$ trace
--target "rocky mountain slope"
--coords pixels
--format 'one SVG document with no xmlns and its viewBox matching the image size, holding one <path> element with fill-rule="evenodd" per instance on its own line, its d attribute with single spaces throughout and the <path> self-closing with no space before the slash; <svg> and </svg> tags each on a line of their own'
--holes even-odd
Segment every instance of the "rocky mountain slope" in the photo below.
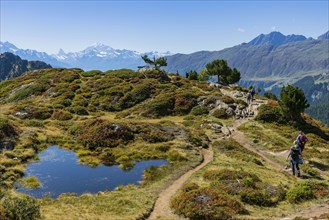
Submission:
<svg viewBox="0 0 329 220">
<path fill-rule="evenodd" d="M 1 54 L 0 55 L 0 81 L 7 79 L 10 79 L 19 76 L 24 73 L 28 71 L 43 69 L 52 68 L 50 65 L 45 63 L 46 62 L 38 61 L 34 61 L 22 60 L 20 57 L 8 52 Z"/>
<path fill-rule="evenodd" d="M 314 120 L 307 115 L 303 115 L 304 123 L 289 123 L 280 119 L 282 124 L 265 121 L 274 117 L 277 102 L 259 97 L 249 107 L 245 102 L 247 89 L 237 86 L 222 87 L 216 84 L 191 80 L 171 74 L 167 75 L 155 70 L 141 72 L 125 69 L 105 72 L 76 69 L 55 68 L 29 72 L 19 77 L 0 83 L 0 138 L 7 141 L 5 146 L 1 145 L 0 162 L 0 216 L 21 215 L 27 206 L 33 215 L 38 209 L 43 219 L 75 219 L 79 218 L 102 219 L 144 219 L 148 217 L 159 194 L 181 176 L 202 162 L 204 149 L 213 153 L 213 158 L 207 159 L 209 163 L 188 178 L 187 182 L 170 201 L 172 211 L 184 217 L 207 219 L 238 218 L 271 219 L 294 216 L 297 209 L 320 208 L 319 204 L 326 207 L 329 201 L 328 182 L 329 176 L 328 163 L 329 129 L 319 122 Z M 144 182 L 140 185 L 119 186 L 116 190 L 78 196 L 67 194 L 56 199 L 44 198 L 37 201 L 13 191 L 13 183 L 23 177 L 25 165 L 37 157 L 37 153 L 49 146 L 54 144 L 77 153 L 80 163 L 96 166 L 100 164 L 112 165 L 117 164 L 126 169 L 133 167 L 135 161 L 153 159 L 166 159 L 169 163 L 165 166 L 150 168 L 144 172 Z M 304 131 L 310 140 L 305 149 L 303 155 L 307 163 L 301 166 L 303 177 L 299 179 L 291 175 L 289 170 L 283 169 L 287 163 L 284 157 L 300 129 Z M 325 216 L 329 214 L 324 210 L 316 214 L 308 212 L 311 217 Z"/>
<path fill-rule="evenodd" d="M 273 32 L 267 35 L 261 35 L 252 40 L 248 43 L 246 43 L 219 51 L 202 51 L 190 54 L 178 54 L 168 57 L 168 65 L 167 70 L 173 72 L 180 71 L 182 74 L 191 70 L 201 70 L 208 63 L 215 59 L 224 59 L 228 61 L 229 65 L 235 67 L 241 71 L 242 81 L 260 81 L 271 85 L 282 82 L 288 82 L 292 83 L 306 76 L 313 76 L 322 74 L 328 72 L 329 65 L 328 54 L 328 39 L 306 39 L 304 36 L 292 35 L 285 36 L 278 32 Z"/>
<path fill-rule="evenodd" d="M 300 35 L 291 35 L 285 36 L 277 31 L 266 35 L 260 35 L 249 42 L 219 51 L 202 51 L 190 54 L 177 54 L 168 57 L 168 65 L 167 70 L 173 72 L 179 71 L 182 75 L 191 70 L 200 70 L 206 67 L 205 65 L 215 59 L 223 59 L 227 60 L 229 65 L 238 69 L 241 73 L 241 79 L 239 84 L 245 87 L 254 86 L 268 92 L 274 93 L 278 96 L 283 85 L 290 84 L 301 87 L 305 92 L 308 100 L 310 104 L 324 102 L 329 103 L 328 97 L 329 91 L 329 43 L 328 32 L 318 37 L 318 39 L 307 38 Z M 329 125 L 328 111 L 324 111 L 325 116 L 316 114 L 312 115 L 319 119 L 327 118 L 323 121 Z"/>
</svg>

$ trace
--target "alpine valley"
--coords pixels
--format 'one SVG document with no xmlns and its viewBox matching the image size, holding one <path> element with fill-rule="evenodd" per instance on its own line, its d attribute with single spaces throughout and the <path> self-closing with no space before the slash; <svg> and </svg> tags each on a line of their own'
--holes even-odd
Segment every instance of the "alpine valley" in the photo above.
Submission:
<svg viewBox="0 0 329 220">
<path fill-rule="evenodd" d="M 142 63 L 141 53 L 124 50 L 115 50 L 105 45 L 95 45 L 81 52 L 52 55 L 30 50 L 22 50 L 7 42 L 0 46 L 11 50 L 1 55 L 1 66 L 5 67 L 7 75 L 0 83 L 0 220 L 59 220 L 63 219 L 142 220 L 209 219 L 213 220 L 244 219 L 270 220 L 275 219 L 329 219 L 329 128 L 303 112 L 308 105 L 303 91 L 291 85 L 282 90 L 282 98 L 278 101 L 258 93 L 250 100 L 249 89 L 232 83 L 227 85 L 210 82 L 198 76 L 196 72 L 188 77 L 178 75 L 177 70 L 184 75 L 186 71 L 203 69 L 206 62 L 219 58 L 213 54 L 230 54 L 226 68 L 230 74 L 237 73 L 233 66 L 240 69 L 244 85 L 248 85 L 247 78 L 255 85 L 257 79 L 278 80 L 273 84 L 265 84 L 274 88 L 282 82 L 300 83 L 300 87 L 308 87 L 308 77 L 316 87 L 328 83 L 327 39 L 306 39 L 302 36 L 284 36 L 277 33 L 260 36 L 251 42 L 217 52 L 200 52 L 188 55 L 177 54 L 152 60 L 146 56 L 142 59 L 155 67 L 133 70 Z M 293 149 L 292 145 L 301 129 L 309 139 L 303 151 L 303 162 L 296 174 L 287 164 Z M 104 71 L 96 70 L 85 71 L 77 66 L 99 69 L 105 68 L 102 64 L 121 69 Z M 51 68 L 44 61 L 54 66 L 62 63 L 75 68 Z M 38 66 L 22 59 L 43 60 Z M 121 57 L 134 58 L 136 62 L 124 62 Z M 167 72 L 160 68 L 168 62 Z M 148 56 L 162 56 L 166 54 L 153 53 Z M 222 65 L 227 63 L 223 60 L 214 60 Z M 265 62 L 270 55 L 272 61 Z M 283 72 L 277 72 L 281 65 Z M 236 56 L 236 64 L 231 61 Z M 112 61 L 118 66 L 110 66 Z M 284 69 L 282 62 L 288 63 Z M 253 61 L 249 66 L 244 63 Z M 215 65 L 214 69 L 222 69 Z"/>
<path fill-rule="evenodd" d="M 272 92 L 278 96 L 283 85 L 291 84 L 299 87 L 304 90 L 305 95 L 311 105 L 306 111 L 314 117 L 329 125 L 329 31 L 315 39 L 306 37 L 302 35 L 284 35 L 279 32 L 272 32 L 266 35 L 262 34 L 247 43 L 243 43 L 236 46 L 218 51 L 201 51 L 189 54 L 175 54 L 173 55 L 169 52 L 161 53 L 156 51 L 144 53 L 123 49 L 114 49 L 103 44 L 95 44 L 81 51 L 65 53 L 61 48 L 57 54 L 53 55 L 29 49 L 19 49 L 14 44 L 7 42 L 0 42 L 0 49 L 1 53 L 10 52 L 19 56 L 23 59 L 43 61 L 55 67 L 77 67 L 86 70 L 91 70 L 95 69 L 104 71 L 110 69 L 119 69 L 123 68 L 136 69 L 138 66 L 145 65 L 140 56 L 147 55 L 150 57 L 166 56 L 168 63 L 166 70 L 174 73 L 178 72 L 182 75 L 191 70 L 199 71 L 205 68 L 205 65 L 215 59 L 223 59 L 227 60 L 229 65 L 238 69 L 241 73 L 241 79 L 239 84 L 246 87 L 252 85 L 260 89 L 264 92 Z"/>
</svg>

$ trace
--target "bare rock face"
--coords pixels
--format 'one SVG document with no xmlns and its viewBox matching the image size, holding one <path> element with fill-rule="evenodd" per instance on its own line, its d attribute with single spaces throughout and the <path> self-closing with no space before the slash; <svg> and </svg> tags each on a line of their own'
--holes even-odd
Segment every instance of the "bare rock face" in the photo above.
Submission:
<svg viewBox="0 0 329 220">
<path fill-rule="evenodd" d="M 229 128 L 225 126 L 224 125 L 221 129 L 222 133 L 227 136 L 231 135 L 231 132 Z"/>
<path fill-rule="evenodd" d="M 234 116 L 235 116 L 235 110 L 234 112 L 233 108 L 229 107 L 226 109 L 226 114 L 231 117 Z"/>
<path fill-rule="evenodd" d="M 240 98 L 244 97 L 244 94 L 243 93 L 238 91 L 239 92 L 234 93 L 234 95 L 232 95 L 236 98 Z"/>
<path fill-rule="evenodd" d="M 215 123 L 209 123 L 208 126 L 216 133 L 221 133 L 222 131 L 221 132 L 222 125 Z"/>
</svg>

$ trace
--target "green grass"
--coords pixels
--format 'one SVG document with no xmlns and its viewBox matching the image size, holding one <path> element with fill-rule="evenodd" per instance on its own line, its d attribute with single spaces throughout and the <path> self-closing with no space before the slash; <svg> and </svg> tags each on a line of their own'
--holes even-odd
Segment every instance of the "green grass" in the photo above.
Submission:
<svg viewBox="0 0 329 220">
<path fill-rule="evenodd" d="M 208 203 L 216 203 L 221 210 L 227 210 L 226 204 L 241 204 L 241 206 L 229 206 L 234 209 L 227 213 L 232 214 L 226 218 L 263 218 L 270 219 L 284 216 L 297 204 L 302 207 L 312 205 L 324 197 L 328 199 L 325 188 L 328 186 L 321 181 L 315 182 L 298 182 L 283 170 L 279 171 L 274 168 L 261 159 L 257 154 L 249 151 L 233 140 L 225 140 L 213 142 L 214 156 L 214 160 L 190 178 L 188 182 L 175 196 L 172 200 L 172 208 L 174 208 L 175 212 L 189 217 L 198 218 L 193 215 L 198 215 L 200 218 L 221 219 L 218 215 L 221 211 L 205 211 Z M 216 189 L 222 194 L 220 205 L 215 197 L 205 192 Z M 202 203 L 194 204 L 199 198 L 207 199 Z M 300 190 L 299 184 L 308 186 Z M 255 159 L 261 161 L 261 166 L 257 161 L 255 164 Z M 195 210 L 190 213 L 189 210 Z M 308 200 L 310 203 L 306 204 Z"/>
<path fill-rule="evenodd" d="M 213 116 L 207 116 L 210 109 L 198 105 L 200 97 L 206 103 L 210 104 L 221 98 L 225 103 L 242 102 L 223 95 L 218 89 L 209 87 L 207 83 L 194 81 L 170 75 L 171 79 L 161 79 L 159 72 L 150 71 L 143 74 L 130 70 L 93 71 L 85 72 L 80 69 L 48 69 L 25 75 L 18 78 L 0 83 L 0 140 L 12 138 L 14 149 L 0 154 L 0 179 L 1 187 L 6 193 L 13 187 L 13 183 L 20 179 L 33 186 L 38 186 L 35 179 L 21 179 L 24 174 L 24 168 L 30 161 L 37 160 L 37 153 L 54 144 L 77 153 L 80 163 L 96 166 L 102 163 L 108 165 L 118 164 L 125 169 L 130 169 L 136 161 L 155 159 L 165 159 L 170 163 L 166 166 L 150 168 L 144 172 L 144 179 L 140 186 L 121 186 L 113 192 L 101 192 L 93 195 L 89 194 L 80 196 L 64 195 L 55 200 L 47 198 L 39 200 L 43 219 L 131 219 L 142 218 L 149 213 L 158 194 L 176 178 L 201 162 L 199 147 L 209 147 L 211 140 L 215 155 L 214 161 L 193 176 L 176 201 L 181 213 L 194 218 L 186 213 L 201 202 L 201 208 L 196 210 L 194 214 L 206 217 L 221 218 L 228 213 L 243 218 L 247 217 L 269 218 L 287 213 L 293 207 L 284 196 L 296 180 L 288 173 L 274 169 L 256 153 L 251 152 L 232 140 L 218 141 L 223 135 L 211 129 L 211 124 L 232 126 L 233 122 L 232 117 L 221 119 L 223 113 L 219 112 Z M 238 128 L 244 132 L 251 141 L 267 150 L 278 152 L 288 149 L 297 135 L 299 128 L 304 129 L 310 140 L 304 152 L 304 158 L 311 163 L 301 166 L 302 172 L 310 179 L 328 180 L 328 130 L 305 115 L 307 124 L 297 128 L 289 125 L 270 124 L 251 121 Z M 320 198 L 324 190 L 317 186 L 314 199 L 302 201 L 295 206 L 302 207 Z M 26 112 L 24 116 L 16 117 L 15 112 Z M 207 213 L 207 205 L 213 208 L 211 213 Z M 0 217 L 2 207 L 0 203 Z M 10 127 L 12 132 L 7 132 Z"/>
<path fill-rule="evenodd" d="M 34 176 L 28 176 L 30 177 L 26 177 L 19 180 L 19 183 L 26 188 L 35 189 L 41 187 L 41 184 L 38 179 Z"/>
</svg>

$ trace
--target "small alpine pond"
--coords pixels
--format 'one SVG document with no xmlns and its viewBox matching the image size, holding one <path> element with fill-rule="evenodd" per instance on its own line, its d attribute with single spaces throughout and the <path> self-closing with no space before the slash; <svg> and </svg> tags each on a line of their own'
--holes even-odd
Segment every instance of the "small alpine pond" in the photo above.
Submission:
<svg viewBox="0 0 329 220">
<path fill-rule="evenodd" d="M 100 165 L 96 167 L 92 167 L 77 163 L 78 158 L 76 154 L 69 150 L 62 149 L 57 146 L 52 146 L 38 154 L 40 161 L 30 163 L 26 168 L 24 177 L 33 176 L 37 177 L 41 184 L 41 187 L 34 189 L 29 189 L 22 186 L 18 186 L 17 191 L 25 193 L 33 197 L 38 198 L 46 197 L 57 198 L 62 193 L 75 193 L 78 195 L 85 193 L 95 193 L 106 190 L 114 190 L 118 185 L 137 184 L 143 179 L 143 171 L 152 166 L 159 166 L 168 164 L 166 160 L 151 160 L 136 162 L 134 167 L 128 171 L 122 169 L 116 165 L 110 166 Z"/>
</svg>

